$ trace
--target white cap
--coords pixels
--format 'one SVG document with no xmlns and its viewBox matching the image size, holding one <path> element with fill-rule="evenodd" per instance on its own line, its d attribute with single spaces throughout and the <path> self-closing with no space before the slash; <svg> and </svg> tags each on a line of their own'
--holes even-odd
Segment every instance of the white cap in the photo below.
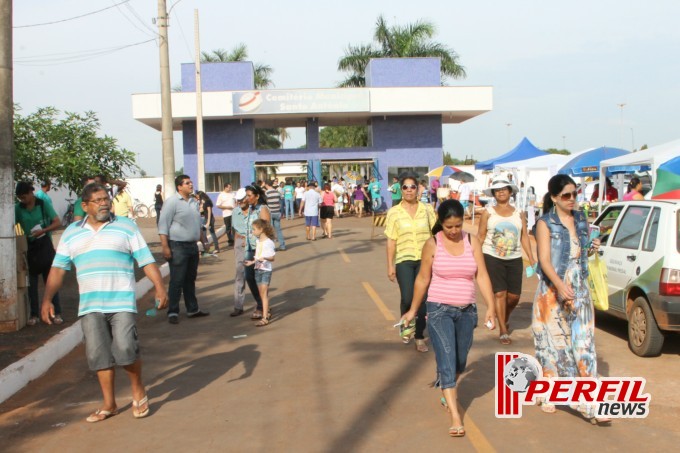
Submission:
<svg viewBox="0 0 680 453">
<path fill-rule="evenodd" d="M 244 199 L 246 196 L 246 192 L 245 188 L 239 188 L 236 193 L 235 197 L 236 201 L 240 201 Z"/>
</svg>

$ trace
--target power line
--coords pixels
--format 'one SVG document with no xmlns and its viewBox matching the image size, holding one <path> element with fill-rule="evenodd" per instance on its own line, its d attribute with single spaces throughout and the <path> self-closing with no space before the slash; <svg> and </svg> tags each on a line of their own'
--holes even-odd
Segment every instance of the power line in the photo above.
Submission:
<svg viewBox="0 0 680 453">
<path fill-rule="evenodd" d="M 129 11 L 137 20 L 144 28 L 144 29 L 141 28 L 130 19 L 120 7 L 117 8 L 126 20 L 134 27 L 148 36 L 153 36 L 157 37 L 158 33 L 153 29 L 147 25 L 130 4 L 129 3 L 125 5 Z M 151 32 L 151 34 L 148 33 Z"/>
<path fill-rule="evenodd" d="M 38 55 L 27 57 L 18 57 L 14 59 L 15 64 L 23 66 L 47 66 L 56 65 L 79 62 L 106 55 L 128 48 L 144 44 L 150 42 L 155 41 L 155 37 L 147 40 L 113 47 L 71 52 L 65 52 L 52 54 Z"/>
<path fill-rule="evenodd" d="M 112 8 L 125 3 L 129 2 L 131 0 L 124 0 L 121 2 L 105 8 L 69 18 L 55 21 L 35 24 L 15 26 L 12 28 L 24 28 L 51 25 L 55 24 L 69 21 L 77 19 L 95 14 Z"/>
<path fill-rule="evenodd" d="M 175 15 L 176 22 L 180 31 L 181 36 L 186 47 L 189 55 L 193 63 L 194 61 L 195 63 L 195 57 L 184 33 L 181 25 L 181 21 L 179 20 L 178 13 L 174 13 Z M 178 0 L 177 4 L 180 1 Z"/>
</svg>

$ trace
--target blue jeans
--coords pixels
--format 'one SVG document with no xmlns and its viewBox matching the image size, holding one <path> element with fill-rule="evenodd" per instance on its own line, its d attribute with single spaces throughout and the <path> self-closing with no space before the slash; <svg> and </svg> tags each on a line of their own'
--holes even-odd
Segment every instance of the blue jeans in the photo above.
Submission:
<svg viewBox="0 0 680 453">
<path fill-rule="evenodd" d="M 179 302 L 183 293 L 187 313 L 196 313 L 199 309 L 195 291 L 195 284 L 199 261 L 199 253 L 197 244 L 194 242 L 187 242 L 169 241 L 172 256 L 169 262 L 170 276 L 169 288 L 168 292 L 169 302 L 168 315 L 178 316 L 179 310 Z"/>
<path fill-rule="evenodd" d="M 436 357 L 438 380 L 442 389 L 455 388 L 457 375 L 465 370 L 468 355 L 473 339 L 473 331 L 477 324 L 478 318 L 476 305 L 472 304 L 461 307 L 431 302 L 427 302 L 428 329 Z"/>
<path fill-rule="evenodd" d="M 285 207 L 285 213 L 286 219 L 290 220 L 294 218 L 295 213 L 294 208 L 294 201 L 296 201 L 292 198 L 290 199 L 284 199 Z"/>
<path fill-rule="evenodd" d="M 284 239 L 281 227 L 281 216 L 280 212 L 278 213 L 270 213 L 271 221 L 272 225 L 276 231 L 277 237 L 278 242 L 280 247 L 285 248 L 285 239 Z"/>
</svg>

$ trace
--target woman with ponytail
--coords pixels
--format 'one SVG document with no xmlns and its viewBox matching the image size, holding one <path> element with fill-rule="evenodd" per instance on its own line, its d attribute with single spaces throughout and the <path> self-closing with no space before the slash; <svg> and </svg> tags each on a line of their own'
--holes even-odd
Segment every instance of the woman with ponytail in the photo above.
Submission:
<svg viewBox="0 0 680 453">
<path fill-rule="evenodd" d="M 623 197 L 623 201 L 642 200 L 645 198 L 641 193 L 642 187 L 642 183 L 640 179 L 636 177 L 632 177 L 628 185 L 628 189 L 627 193 Z"/>
<path fill-rule="evenodd" d="M 449 435 L 453 437 L 463 437 L 465 432 L 457 404 L 457 382 L 460 375 L 465 369 L 468 354 L 472 344 L 473 332 L 478 322 L 475 279 L 487 306 L 483 321 L 489 329 L 494 329 L 496 314 L 491 281 L 487 272 L 480 242 L 477 237 L 463 231 L 464 209 L 459 200 L 447 200 L 441 203 L 437 211 L 437 220 L 432 230 L 433 237 L 427 240 L 423 249 L 420 270 L 416 279 L 410 310 L 402 316 L 402 323 L 408 324 L 414 319 L 425 296 L 428 328 L 435 353 L 437 366 L 437 381 L 443 393 L 442 405 L 447 406 L 451 421 Z"/>
</svg>

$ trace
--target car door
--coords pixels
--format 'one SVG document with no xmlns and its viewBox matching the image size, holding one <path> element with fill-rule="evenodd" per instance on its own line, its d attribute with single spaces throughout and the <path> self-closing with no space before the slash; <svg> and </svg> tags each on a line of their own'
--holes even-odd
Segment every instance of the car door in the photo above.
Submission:
<svg viewBox="0 0 680 453">
<path fill-rule="evenodd" d="M 601 255 L 607 265 L 610 309 L 625 313 L 626 305 L 626 289 L 631 281 L 639 274 L 641 263 L 640 248 L 647 221 L 651 210 L 651 206 L 644 206 L 627 204 L 615 207 L 623 210 L 619 214 L 614 227 L 608 235 L 603 235 L 605 242 L 601 248 Z"/>
</svg>

